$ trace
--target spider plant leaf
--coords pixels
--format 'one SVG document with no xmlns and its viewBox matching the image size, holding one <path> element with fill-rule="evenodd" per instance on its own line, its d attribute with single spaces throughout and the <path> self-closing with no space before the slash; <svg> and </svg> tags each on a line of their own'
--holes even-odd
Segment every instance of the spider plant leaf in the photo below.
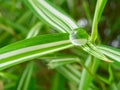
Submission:
<svg viewBox="0 0 120 90">
<path fill-rule="evenodd" d="M 77 57 L 71 58 L 67 57 L 69 58 L 58 58 L 51 60 L 48 64 L 49 68 L 53 69 L 60 66 L 71 63 L 78 62 L 79 62 L 79 59 Z"/>
<path fill-rule="evenodd" d="M 32 11 L 42 20 L 49 24 L 56 29 L 61 31 L 62 32 L 68 32 L 70 33 L 73 29 L 78 28 L 78 27 L 71 18 L 67 17 L 67 15 L 63 13 L 64 12 L 58 9 L 55 9 L 58 7 L 56 7 L 49 2 L 45 0 L 25 0 L 25 4 L 28 5 L 29 9 L 30 7 Z M 111 60 L 107 60 L 103 54 L 100 54 L 99 56 L 100 51 L 96 57 L 99 57 L 97 58 L 104 56 L 104 60 L 102 57 L 102 60 L 110 61 Z M 102 9 L 100 8 L 101 13 L 102 13 Z M 97 8 L 99 9 L 98 5 Z M 102 3 L 104 2 L 99 2 Z M 93 55 L 95 56 L 94 53 Z M 100 56 L 101 55 L 103 56 Z"/>
<path fill-rule="evenodd" d="M 2 70 L 9 67 L 26 61 L 31 60 L 38 57 L 48 54 L 53 52 L 62 50 L 68 48 L 72 47 L 73 46 L 70 42 L 68 38 L 68 34 L 66 33 L 62 34 L 53 34 L 43 35 L 35 37 L 29 39 L 23 40 L 17 42 L 4 47 L 0 49 L 0 70 Z"/>
<path fill-rule="evenodd" d="M 32 28 L 28 34 L 26 38 L 29 38 L 34 37 L 38 35 L 39 31 L 42 27 L 42 25 L 39 21 L 37 24 L 36 23 L 34 27 L 32 27 Z"/>
<path fill-rule="evenodd" d="M 32 62 L 30 62 L 26 67 L 21 76 L 19 81 L 18 82 L 18 86 L 17 84 L 16 90 L 28 90 L 31 79 L 32 73 L 34 69 L 34 63 Z"/>
<path fill-rule="evenodd" d="M 33 11 L 35 15 L 37 15 L 39 19 L 46 23 L 56 30 L 60 32 L 69 32 L 73 29 L 78 28 L 78 27 L 74 21 L 75 20 L 73 20 L 68 16 L 66 16 L 68 15 L 64 13 L 66 12 L 64 12 L 48 1 L 46 0 L 24 0 L 25 4 Z"/>
<path fill-rule="evenodd" d="M 89 42 L 85 45 L 81 47 L 87 52 L 95 57 L 105 61 L 108 62 L 113 62 L 113 61 L 106 57 L 95 45 L 90 42 Z"/>
<path fill-rule="evenodd" d="M 120 49 L 117 49 L 109 46 L 103 45 L 99 46 L 98 47 L 102 53 L 108 57 L 109 58 L 119 63 L 120 61 Z"/>
<path fill-rule="evenodd" d="M 79 89 L 77 90 L 88 90 L 88 89 L 93 78 L 85 68 L 82 70 L 82 72 L 81 77 L 79 85 Z M 89 56 L 86 61 L 85 63 L 86 67 L 88 67 L 91 72 L 94 73 L 95 73 L 99 65 L 99 60 L 94 60 L 94 62 L 92 62 L 93 60 L 91 56 Z"/>
<path fill-rule="evenodd" d="M 63 67 L 58 67 L 56 68 L 57 72 L 58 72 L 68 79 L 68 80 L 76 85 L 80 84 L 79 83 L 80 73 L 79 75 L 78 73 L 79 77 L 76 77 L 75 74 L 72 74 L 74 73 L 69 70 L 68 69 L 66 66 L 61 66 Z M 77 70 L 72 67 L 75 71 Z M 79 72 L 78 69 L 77 71 Z M 62 71 L 62 72 L 61 73 L 61 71 Z"/>
<path fill-rule="evenodd" d="M 64 63 L 67 65 L 61 65 L 61 67 L 58 63 L 59 66 L 55 67 L 55 70 L 59 72 L 61 74 L 71 82 L 76 85 L 78 85 L 78 82 L 81 74 L 77 68 L 72 65 Z M 72 61 L 74 57 L 74 59 L 79 58 L 77 56 L 70 54 L 58 53 L 57 51 L 57 53 L 46 55 L 45 55 L 39 58 L 42 59 L 47 62 L 50 62 L 52 60 L 63 59 L 68 58 L 72 58 Z"/>
</svg>

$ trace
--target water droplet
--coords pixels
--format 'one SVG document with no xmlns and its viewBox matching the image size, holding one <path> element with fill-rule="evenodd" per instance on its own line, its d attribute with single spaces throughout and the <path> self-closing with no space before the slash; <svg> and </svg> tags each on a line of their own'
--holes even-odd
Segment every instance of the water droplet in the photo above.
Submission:
<svg viewBox="0 0 120 90">
<path fill-rule="evenodd" d="M 87 43 L 88 41 L 88 34 L 84 29 L 78 28 L 76 29 L 75 29 L 72 31 L 71 32 L 69 38 L 70 40 L 74 45 L 81 46 Z"/>
</svg>

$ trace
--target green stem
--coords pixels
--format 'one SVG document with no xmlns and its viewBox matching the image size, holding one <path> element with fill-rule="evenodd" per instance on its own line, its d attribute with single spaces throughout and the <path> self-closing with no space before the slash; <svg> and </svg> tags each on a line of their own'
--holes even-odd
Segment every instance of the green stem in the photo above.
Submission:
<svg viewBox="0 0 120 90">
<path fill-rule="evenodd" d="M 107 0 L 97 0 L 97 2 L 94 16 L 92 27 L 91 40 L 93 42 L 95 42 L 96 38 L 97 40 L 98 34 L 98 23 L 102 14 L 104 8 L 107 2 Z"/>
<path fill-rule="evenodd" d="M 86 68 L 85 68 L 83 69 L 80 82 L 79 87 L 79 89 L 77 90 L 88 90 L 89 87 L 92 80 L 92 78 L 93 75 L 96 71 L 98 67 L 99 63 L 99 61 L 97 60 L 92 60 L 94 59 L 90 56 L 89 56 L 85 64 L 85 65 Z M 88 68 L 91 68 L 89 69 L 92 71 L 88 72 L 88 69 L 85 69 Z M 93 63 L 94 61 L 94 65 Z M 92 76 L 91 75 L 92 72 Z"/>
</svg>

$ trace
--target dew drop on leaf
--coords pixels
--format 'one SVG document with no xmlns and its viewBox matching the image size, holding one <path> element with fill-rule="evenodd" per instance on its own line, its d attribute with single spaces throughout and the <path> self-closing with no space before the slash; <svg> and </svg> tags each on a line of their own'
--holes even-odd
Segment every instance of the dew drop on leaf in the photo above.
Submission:
<svg viewBox="0 0 120 90">
<path fill-rule="evenodd" d="M 72 44 L 77 45 L 75 46 L 80 46 L 85 45 L 88 41 L 88 34 L 84 29 L 78 28 L 73 30 L 72 30 L 70 34 L 69 38 Z"/>
</svg>

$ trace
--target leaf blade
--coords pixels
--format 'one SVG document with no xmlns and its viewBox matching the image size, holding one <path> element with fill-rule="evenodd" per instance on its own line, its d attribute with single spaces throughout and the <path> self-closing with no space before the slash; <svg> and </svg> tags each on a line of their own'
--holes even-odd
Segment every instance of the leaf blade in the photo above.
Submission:
<svg viewBox="0 0 120 90">
<path fill-rule="evenodd" d="M 27 61 L 34 58 L 40 57 L 40 56 L 48 54 L 54 52 L 68 48 L 72 47 L 73 46 L 70 42 L 68 38 L 68 34 L 64 34 L 66 33 L 62 34 L 55 34 L 47 35 L 39 36 L 24 40 L 17 42 L 7 46 L 0 49 L 0 68 L 1 66 L 0 70 L 4 69 L 17 64 L 23 62 Z M 26 43 L 24 46 L 23 43 Z M 33 41 L 35 42 L 32 42 Z"/>
</svg>

